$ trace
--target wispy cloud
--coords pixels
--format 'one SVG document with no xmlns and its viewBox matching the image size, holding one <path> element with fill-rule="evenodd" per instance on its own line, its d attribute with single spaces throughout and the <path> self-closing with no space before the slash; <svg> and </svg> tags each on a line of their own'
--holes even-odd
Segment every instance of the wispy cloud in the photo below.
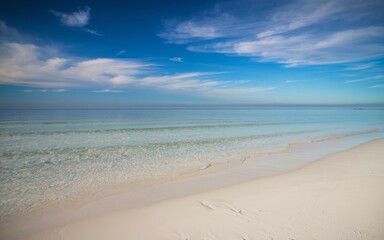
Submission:
<svg viewBox="0 0 384 240">
<path fill-rule="evenodd" d="M 186 21 L 181 23 L 171 22 L 166 23 L 166 31 L 159 34 L 159 36 L 166 39 L 171 43 L 184 43 L 189 42 L 195 40 L 202 39 L 206 40 L 216 38 L 220 36 L 216 30 L 213 26 L 203 25 L 198 22 L 192 21 Z"/>
<path fill-rule="evenodd" d="M 169 59 L 170 61 L 179 62 L 183 62 L 183 58 L 179 57 L 174 57 Z"/>
<path fill-rule="evenodd" d="M 95 30 L 89 29 L 90 28 L 85 28 L 89 23 L 91 15 L 91 8 L 87 6 L 82 7 L 84 8 L 80 8 L 76 11 L 71 13 L 66 13 L 53 10 L 50 10 L 51 13 L 59 18 L 61 23 L 66 26 L 73 27 L 77 27 L 82 28 L 85 32 L 98 36 L 102 36 L 102 34 L 101 34 Z"/>
<path fill-rule="evenodd" d="M 345 83 L 352 83 L 361 82 L 370 81 L 384 79 L 384 75 L 376 75 L 374 76 L 368 77 L 356 79 L 350 80 L 345 81 Z"/>
<path fill-rule="evenodd" d="M 85 6 L 81 9 L 80 7 L 77 11 L 70 13 L 65 13 L 53 10 L 51 10 L 51 13 L 59 18 L 62 24 L 66 26 L 75 27 L 83 27 L 87 25 L 88 25 L 90 17 L 90 7 L 86 6 Z"/>
<path fill-rule="evenodd" d="M 102 93 L 122 93 L 127 91 L 120 90 L 106 89 L 102 89 L 104 90 L 99 90 L 93 91 L 91 92 Z"/>
<path fill-rule="evenodd" d="M 141 75 L 150 73 L 150 69 L 154 65 L 138 61 L 104 58 L 80 60 L 77 58 L 50 56 L 46 56 L 42 60 L 39 56 L 47 55 L 42 48 L 32 44 L 6 43 L 1 46 L 1 51 L 5 57 L 0 60 L 0 83 L 3 84 L 36 87 L 60 88 L 99 87 L 104 89 L 97 92 L 120 92 L 122 88 L 133 86 L 152 89 L 159 89 L 171 91 L 182 91 L 197 92 L 206 94 L 210 93 L 229 92 L 233 91 L 246 93 L 272 90 L 272 88 L 266 88 L 260 87 L 252 88 L 237 86 L 233 86 L 237 81 L 226 81 L 212 80 L 212 76 L 224 73 L 200 72 L 183 73 L 174 75 L 153 76 L 141 77 Z M 113 87 L 116 89 L 111 89 L 105 87 Z"/>
<path fill-rule="evenodd" d="M 185 73 L 172 75 L 160 76 L 153 76 L 147 77 L 140 79 L 137 83 L 138 85 L 143 86 L 154 88 L 166 89 L 171 90 L 199 90 L 199 91 L 203 90 L 210 89 L 217 86 L 222 86 L 226 84 L 225 82 L 216 81 L 207 79 L 208 76 L 216 75 L 222 73 L 198 72 L 191 72 L 189 73 Z"/>
<path fill-rule="evenodd" d="M 374 85 L 370 88 L 384 88 L 384 84 L 375 84 L 377 85 Z"/>
<path fill-rule="evenodd" d="M 0 84 L 20 86 L 35 88 L 25 90 L 25 92 L 64 92 L 71 88 L 84 88 L 97 89 L 93 92 L 108 93 L 115 93 L 124 92 L 131 88 L 146 90 L 165 91 L 213 97 L 236 97 L 240 99 L 244 97 L 255 97 L 258 93 L 276 89 L 270 86 L 247 86 L 248 81 L 236 80 L 220 80 L 220 75 L 228 72 L 187 72 L 170 75 L 163 75 L 159 65 L 139 60 L 115 58 L 94 58 L 86 59 L 75 56 L 71 56 L 51 47 L 28 43 L 15 42 L 5 38 L 0 43 Z M 175 61 L 182 61 L 182 58 L 176 58 Z"/>
<path fill-rule="evenodd" d="M 210 94 L 214 94 L 217 96 L 241 96 L 247 98 L 248 98 L 254 94 L 271 91 L 276 89 L 276 87 L 248 87 L 246 88 L 242 87 L 239 87 L 235 88 L 221 88 L 213 89 L 213 90 L 206 93 Z"/>
<path fill-rule="evenodd" d="M 44 47 L 32 44 L 26 44 L 11 42 L 4 42 L 0 44 L 0 53 L 2 57 L 0 60 L 0 84 L 7 85 L 12 85 L 37 88 L 25 90 L 25 92 L 64 92 L 69 88 L 86 88 L 101 89 L 94 92 L 107 93 L 114 93 L 123 92 L 130 88 L 148 90 L 163 91 L 213 97 L 231 97 L 240 99 L 246 97 L 255 97 L 257 93 L 274 90 L 274 87 L 254 86 L 243 86 L 247 82 L 234 80 L 228 81 L 217 80 L 216 76 L 226 73 L 218 72 L 190 72 L 171 75 L 160 75 L 156 73 L 156 65 L 136 60 L 106 58 L 86 59 L 81 59 L 77 57 L 61 56 L 58 51 L 51 51 Z"/>
<path fill-rule="evenodd" d="M 360 64 L 355 64 L 350 66 L 345 69 L 347 70 L 351 70 L 356 71 L 368 69 L 373 67 L 377 65 L 377 62 L 372 62 L 368 63 Z"/>
<path fill-rule="evenodd" d="M 4 21 L 0 20 L 0 40 L 2 40 L 2 38 L 6 38 L 7 40 L 20 41 L 25 40 L 27 37 L 23 34 L 22 34 L 16 29 L 7 25 Z"/>
<path fill-rule="evenodd" d="M 52 91 L 56 92 L 60 92 L 58 93 L 69 91 L 66 89 L 55 89 Z"/>
<path fill-rule="evenodd" d="M 226 81 L 214 80 L 214 75 L 226 74 L 221 72 L 192 72 L 190 73 L 185 73 L 167 76 L 152 76 L 141 79 L 137 82 L 137 86 L 140 86 L 171 91 L 184 92 L 195 95 L 195 94 L 211 97 L 226 98 L 231 97 L 234 99 L 246 99 L 255 98 L 258 93 L 275 90 L 275 87 L 251 86 L 242 86 L 247 81 Z"/>
<path fill-rule="evenodd" d="M 11 42 L 5 42 L 0 45 L 0 50 L 2 57 L 0 60 L 0 84 L 7 84 L 34 87 L 57 87 L 61 88 L 74 87 L 95 86 L 120 85 L 129 83 L 134 80 L 136 75 L 140 74 L 151 66 L 151 64 L 133 60 L 126 60 L 106 58 L 86 59 L 80 59 L 76 57 L 63 57 L 53 53 L 46 48 L 31 44 L 26 44 Z"/>
<path fill-rule="evenodd" d="M 294 83 L 305 82 L 308 80 L 286 80 L 285 83 L 289 84 Z"/>
<path fill-rule="evenodd" d="M 115 54 L 118 56 L 125 54 L 127 52 L 125 50 L 121 50 Z"/>
<path fill-rule="evenodd" d="M 48 89 L 25 89 L 27 90 L 22 90 L 22 92 L 30 93 L 35 92 L 44 92 L 42 93 L 48 92 Z"/>
<path fill-rule="evenodd" d="M 66 89 L 24 89 L 26 90 L 22 90 L 22 92 L 30 93 L 35 92 L 39 92 L 43 93 L 50 92 L 55 92 L 60 93 L 65 92 L 68 90 Z"/>
<path fill-rule="evenodd" d="M 296 0 L 288 2 L 270 10 L 268 15 L 258 12 L 258 8 L 262 8 L 261 3 L 253 0 L 244 0 L 239 3 L 218 4 L 211 11 L 186 21 L 166 23 L 165 30 L 160 36 L 174 43 L 189 43 L 188 49 L 192 51 L 211 52 L 248 56 L 260 61 L 266 61 L 277 62 L 289 66 L 329 64 L 356 62 L 364 60 L 379 58 L 384 56 L 384 35 L 383 18 L 380 12 L 384 5 L 382 1 L 373 0 L 366 2 L 354 0 Z"/>
<path fill-rule="evenodd" d="M 100 36 L 104 35 L 102 34 L 101 34 L 95 30 L 90 29 L 86 28 L 84 28 L 84 31 L 93 35 Z"/>
</svg>

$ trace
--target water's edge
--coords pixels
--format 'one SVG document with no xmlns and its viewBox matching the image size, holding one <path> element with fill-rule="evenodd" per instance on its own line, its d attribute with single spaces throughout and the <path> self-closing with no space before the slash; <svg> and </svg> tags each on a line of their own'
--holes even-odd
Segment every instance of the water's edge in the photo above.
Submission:
<svg viewBox="0 0 384 240">
<path fill-rule="evenodd" d="M 107 212 L 140 207 L 166 200 L 217 189 L 260 178 L 284 173 L 295 170 L 329 155 L 352 148 L 364 143 L 380 138 L 380 136 L 374 137 L 377 131 L 371 132 L 350 133 L 344 136 L 331 136 L 321 139 L 314 139 L 304 142 L 289 144 L 283 149 L 276 151 L 259 152 L 254 155 L 245 155 L 245 159 L 235 162 L 229 162 L 223 166 L 212 165 L 205 169 L 195 170 L 159 182 L 150 181 L 143 185 L 134 187 L 130 184 L 121 184 L 107 187 L 98 191 L 84 193 L 75 198 L 56 202 L 21 216 L 13 216 L 2 220 L 0 229 L 11 228 L 24 232 L 19 234 L 27 236 L 45 229 L 61 226 L 67 223 L 96 216 Z M 283 161 L 289 164 L 276 168 L 276 164 Z M 27 222 L 30 227 L 26 229 L 21 229 Z M 366 135 L 365 139 L 362 135 Z"/>
<path fill-rule="evenodd" d="M 383 127 L 384 111 L 371 109 L 364 111 L 340 108 L 336 109 L 282 109 L 268 110 L 260 109 L 182 110 L 108 110 L 86 111 L 56 110 L 22 111 L 0 111 L 0 221 L 9 217 L 23 216 L 31 212 L 37 212 L 49 206 L 69 202 L 73 202 L 92 196 L 99 197 L 117 193 L 119 188 L 124 192 L 176 181 L 240 169 L 251 164 L 252 168 L 242 173 L 253 178 L 270 174 L 275 174 L 299 167 L 328 153 L 336 152 L 372 139 L 384 137 Z M 325 150 L 313 149 L 308 146 L 327 145 L 326 142 L 333 142 Z M 302 152 L 303 158 L 294 149 L 310 149 Z"/>
</svg>

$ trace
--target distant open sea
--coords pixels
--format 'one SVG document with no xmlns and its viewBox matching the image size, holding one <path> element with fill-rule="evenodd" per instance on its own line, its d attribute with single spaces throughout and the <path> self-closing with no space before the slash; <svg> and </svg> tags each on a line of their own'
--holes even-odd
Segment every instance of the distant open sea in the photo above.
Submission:
<svg viewBox="0 0 384 240">
<path fill-rule="evenodd" d="M 39 206 L 49 201 L 115 184 L 139 181 L 150 178 L 176 174 L 195 169 L 202 169 L 212 164 L 239 159 L 249 153 L 272 151 L 278 151 L 296 142 L 333 138 L 355 138 L 357 143 L 384 136 L 384 110 L 376 108 L 316 107 L 309 108 L 301 107 L 272 108 L 197 108 L 129 109 L 83 110 L 0 110 L 0 216 L 6 216 Z"/>
</svg>

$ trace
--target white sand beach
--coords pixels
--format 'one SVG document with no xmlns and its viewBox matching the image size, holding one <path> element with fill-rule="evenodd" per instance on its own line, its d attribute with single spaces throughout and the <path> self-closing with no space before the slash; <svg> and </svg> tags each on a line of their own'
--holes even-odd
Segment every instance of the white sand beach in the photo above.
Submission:
<svg viewBox="0 0 384 240">
<path fill-rule="evenodd" d="M 333 154 L 299 169 L 286 173 L 250 181 L 232 186 L 179 198 L 168 199 L 161 202 L 140 207 L 125 209 L 116 205 L 114 210 L 104 212 L 100 209 L 104 205 L 90 204 L 86 207 L 88 212 L 103 212 L 97 216 L 72 221 L 60 226 L 47 229 L 46 219 L 36 219 L 40 224 L 24 222 L 22 226 L 15 226 L 20 230 L 31 228 L 42 228 L 30 236 L 25 236 L 9 229 L 2 228 L 2 239 L 31 239 L 35 240 L 50 239 L 80 240 L 89 239 L 178 239 L 182 240 L 205 239 L 241 240 L 262 239 L 270 240 L 285 239 L 384 239 L 384 187 L 384 139 L 379 139 L 358 146 L 347 151 Z M 61 211 L 51 211 L 51 214 L 57 214 Z M 110 199 L 108 204 L 114 204 Z M 115 204 L 121 204 L 117 199 Z"/>
<path fill-rule="evenodd" d="M 14 1 L 1 1 L 0 16 L 0 240 L 384 240 L 384 0 L 194 0 L 63 1 Z"/>
</svg>

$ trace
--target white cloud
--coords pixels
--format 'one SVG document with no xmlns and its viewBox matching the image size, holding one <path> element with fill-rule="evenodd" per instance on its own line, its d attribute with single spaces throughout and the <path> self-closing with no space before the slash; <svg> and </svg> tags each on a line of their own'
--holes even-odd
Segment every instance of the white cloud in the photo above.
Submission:
<svg viewBox="0 0 384 240">
<path fill-rule="evenodd" d="M 84 6 L 84 8 L 74 12 L 70 13 L 65 13 L 53 10 L 51 10 L 51 13 L 59 18 L 62 24 L 67 26 L 76 27 L 82 27 L 88 25 L 90 17 L 90 10 L 91 10 L 88 6 Z"/>
<path fill-rule="evenodd" d="M 119 56 L 124 54 L 127 52 L 124 50 L 122 50 L 116 53 L 118 54 L 115 55 Z"/>
<path fill-rule="evenodd" d="M 40 92 L 45 93 L 51 91 L 47 89 L 25 89 L 27 90 L 22 90 L 22 92 L 30 93 L 33 92 Z M 59 92 L 61 91 L 57 91 L 53 90 L 53 92 Z"/>
<path fill-rule="evenodd" d="M 344 15 L 346 12 L 351 11 L 355 4 L 361 5 L 360 3 L 347 0 L 297 0 L 292 2 L 289 4 L 283 5 L 275 10 L 271 15 L 264 26 L 264 30 L 256 35 L 258 38 L 262 38 L 285 33 L 290 32 L 307 27 L 321 23 L 326 23 L 335 20 L 339 20 L 345 17 Z M 347 5 L 348 1 L 350 4 Z"/>
<path fill-rule="evenodd" d="M 189 21 L 185 21 L 187 22 L 182 22 L 175 25 L 174 23 L 168 23 L 167 27 L 167 31 L 159 34 L 159 36 L 168 40 L 173 43 L 182 43 L 187 42 L 193 39 L 211 39 L 219 37 L 219 35 L 215 27 L 206 25 L 202 25 L 197 22 Z"/>
<path fill-rule="evenodd" d="M 105 89 L 101 90 L 97 90 L 92 92 L 101 93 L 120 93 L 125 92 L 127 91 L 119 90 L 108 89 Z"/>
<path fill-rule="evenodd" d="M 1 41 L 1 37 L 5 37 L 6 39 L 19 40 L 17 41 L 26 39 L 26 36 L 22 34 L 16 29 L 9 26 L 4 22 L 0 20 L 0 39 Z"/>
<path fill-rule="evenodd" d="M 160 36 L 174 43 L 189 43 L 188 49 L 192 51 L 211 52 L 248 56 L 260 61 L 278 62 L 287 66 L 331 64 L 355 62 L 384 57 L 384 33 L 383 18 L 381 12 L 384 6 L 382 1 L 375 0 L 369 1 L 347 0 L 295 0 L 284 3 L 275 8 L 261 11 L 257 8 L 263 9 L 262 2 L 257 2 L 253 0 L 242 0 L 241 3 L 234 3 L 218 5 L 210 12 L 183 22 L 173 22 Z M 195 26 L 207 31 L 196 31 L 202 34 L 196 34 Z"/>
<path fill-rule="evenodd" d="M 284 82 L 288 84 L 293 83 L 304 82 L 307 80 L 287 80 Z"/>
<path fill-rule="evenodd" d="M 352 65 L 346 68 L 346 70 L 351 70 L 356 71 L 368 69 L 373 67 L 377 65 L 377 62 L 369 62 L 371 63 L 358 64 Z"/>
<path fill-rule="evenodd" d="M 1 42 L 0 47 L 0 84 L 21 86 L 37 88 L 36 90 L 26 90 L 26 92 L 40 91 L 41 92 L 63 92 L 70 88 L 86 88 L 101 89 L 94 92 L 114 93 L 123 92 L 128 88 L 144 89 L 148 89 L 181 93 L 214 97 L 236 97 L 241 98 L 245 96 L 254 97 L 256 93 L 273 90 L 273 87 L 247 86 L 242 86 L 246 81 L 222 81 L 215 79 L 217 75 L 226 73 L 220 72 L 193 72 L 170 75 L 160 75 L 156 74 L 156 65 L 140 61 L 134 60 L 106 58 L 84 59 L 69 56 L 65 56 L 55 49 L 55 51 L 33 44 L 29 44 L 10 42 Z"/>
<path fill-rule="evenodd" d="M 384 84 L 375 84 L 377 85 L 374 85 L 370 88 L 384 88 Z"/>
<path fill-rule="evenodd" d="M 140 86 L 144 86 L 154 88 L 173 90 L 199 91 L 211 89 L 212 87 L 221 86 L 225 85 L 225 82 L 218 81 L 206 79 L 208 75 L 209 76 L 215 75 L 221 73 L 199 72 L 193 72 L 189 73 L 185 73 L 167 76 L 154 76 L 146 77 L 141 79 L 136 83 Z"/>
<path fill-rule="evenodd" d="M 248 81 L 228 81 L 212 80 L 212 77 L 218 74 L 224 74 L 220 72 L 193 72 L 191 73 L 186 73 L 167 76 L 161 76 L 147 77 L 139 80 L 137 85 L 142 86 L 170 91 L 184 92 L 195 95 L 197 94 L 209 97 L 222 98 L 226 98 L 230 97 L 234 100 L 245 99 L 255 99 L 259 93 L 275 90 L 275 87 L 247 86 L 242 86 L 240 85 Z"/>
<path fill-rule="evenodd" d="M 66 89 L 26 89 L 21 91 L 24 92 L 28 93 L 35 92 L 44 92 L 42 93 L 51 92 L 55 92 L 60 93 L 65 92 L 68 90 Z"/>
<path fill-rule="evenodd" d="M 103 35 L 98 32 L 94 30 L 88 28 L 84 28 L 84 31 L 93 35 L 100 36 L 101 36 Z"/>
<path fill-rule="evenodd" d="M 256 29 L 260 28 L 259 23 L 253 18 L 239 19 L 235 16 L 222 10 L 220 6 L 216 6 L 214 11 L 206 13 L 201 16 L 194 17 L 193 19 L 179 22 L 174 20 L 166 22 L 164 31 L 158 35 L 166 40 L 170 43 L 182 44 L 198 41 L 210 40 L 220 38 L 247 36 L 248 35 L 254 35 Z M 254 7 L 249 7 L 243 4 L 241 12 L 245 12 L 251 10 L 253 16 L 255 15 L 253 11 Z"/>
<path fill-rule="evenodd" d="M 54 89 L 53 92 L 59 92 L 57 93 L 65 92 L 68 90 L 66 89 Z"/>
<path fill-rule="evenodd" d="M 97 31 L 93 29 L 88 28 L 84 27 L 89 24 L 91 14 L 91 10 L 89 6 L 85 6 L 81 9 L 80 7 L 77 11 L 70 13 L 65 13 L 53 10 L 51 10 L 51 13 L 59 18 L 61 23 L 66 26 L 73 27 L 77 27 L 82 29 L 83 31 L 96 36 L 100 36 L 104 35 L 102 34 Z"/>
<path fill-rule="evenodd" d="M 380 79 L 384 79 L 384 75 L 374 75 L 376 76 L 367 77 L 358 79 L 350 80 L 345 81 L 345 83 L 351 83 L 362 82 L 376 80 Z"/>
<path fill-rule="evenodd" d="M 224 95 L 227 96 L 239 96 L 248 97 L 258 93 L 275 90 L 277 88 L 273 87 L 246 87 L 248 88 L 241 87 L 237 87 L 235 88 L 217 88 L 209 92 L 209 94 L 214 94 L 218 96 Z"/>
<path fill-rule="evenodd" d="M 189 38 L 199 38 L 210 39 L 218 37 L 218 33 L 216 31 L 214 27 L 208 26 L 199 26 L 199 25 L 189 21 L 181 23 L 177 26 L 175 31 L 178 35 L 178 37 L 183 38 L 184 35 L 188 35 Z"/>
<path fill-rule="evenodd" d="M 140 74 L 149 68 L 151 64 L 145 63 L 138 61 L 106 58 L 88 59 L 79 59 L 75 57 L 62 57 L 46 52 L 46 48 L 31 44 L 25 44 L 10 42 L 5 42 L 0 45 L 0 52 L 2 56 L 0 59 L 0 84 L 7 84 L 34 87 L 57 87 L 61 88 L 74 87 L 82 87 L 91 85 L 95 86 L 120 85 L 132 82 L 136 75 Z"/>
<path fill-rule="evenodd" d="M 352 62 L 384 56 L 384 45 L 380 42 L 375 42 L 379 39 L 384 40 L 384 27 L 367 27 L 369 28 L 356 29 L 337 32 L 329 35 L 316 36 L 305 33 L 292 36 L 282 36 L 278 35 L 247 41 L 229 41 L 212 44 L 189 47 L 189 49 L 193 51 L 216 52 L 241 55 L 244 56 L 256 57 L 262 61 L 269 61 L 281 63 L 288 66 L 307 65 L 332 64 Z"/>
<path fill-rule="evenodd" d="M 183 62 L 183 58 L 179 57 L 174 57 L 169 59 L 170 61 L 179 62 Z"/>
</svg>

